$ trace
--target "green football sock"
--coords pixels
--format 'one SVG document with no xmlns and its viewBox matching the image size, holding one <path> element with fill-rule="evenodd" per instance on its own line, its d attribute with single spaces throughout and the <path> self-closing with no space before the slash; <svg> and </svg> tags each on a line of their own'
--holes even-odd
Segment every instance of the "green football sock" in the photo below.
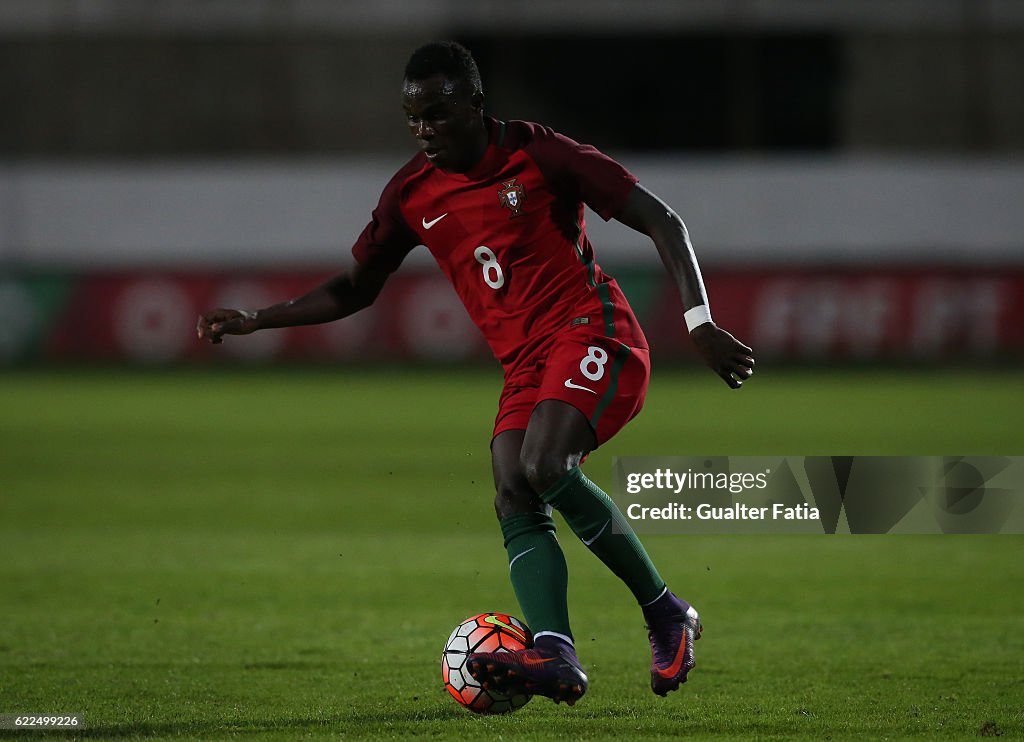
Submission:
<svg viewBox="0 0 1024 742">
<path fill-rule="evenodd" d="M 656 599 L 667 585 L 654 566 L 649 556 L 626 519 L 608 495 L 584 475 L 578 467 L 574 467 L 541 496 L 542 500 L 559 511 L 573 531 L 598 558 L 629 587 L 640 604 L 644 605 Z"/>
<path fill-rule="evenodd" d="M 568 573 L 564 556 L 555 536 L 555 524 L 549 515 L 539 512 L 513 514 L 500 521 L 510 565 L 510 578 L 526 623 L 534 634 L 543 631 L 554 632 L 572 638 L 568 617 L 567 598 Z"/>
</svg>

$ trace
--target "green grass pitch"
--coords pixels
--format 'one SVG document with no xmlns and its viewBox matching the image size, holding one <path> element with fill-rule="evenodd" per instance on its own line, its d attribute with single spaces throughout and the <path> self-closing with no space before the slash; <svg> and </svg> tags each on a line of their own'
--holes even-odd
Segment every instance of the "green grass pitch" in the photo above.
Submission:
<svg viewBox="0 0 1024 742">
<path fill-rule="evenodd" d="M 80 738 L 437 739 L 844 739 L 1024 736 L 1024 536 L 658 536 L 644 539 L 669 584 L 699 607 L 707 625 L 690 683 L 664 700 L 649 693 L 646 635 L 628 592 L 562 527 L 560 531 L 570 566 L 570 602 L 580 653 L 593 681 L 589 694 L 572 710 L 539 698 L 508 717 L 480 718 L 457 707 L 440 686 L 439 655 L 451 627 L 472 613 L 495 609 L 518 614 L 492 509 L 488 441 L 500 379 L 499 371 L 346 370 L 122 372 L 36 370 L 0 373 L 0 713 L 85 713 L 89 726 Z M 733 454 L 1020 454 L 1024 374 L 987 371 L 819 371 L 761 372 L 740 392 L 731 392 L 708 372 L 669 372 L 660 364 L 643 414 L 584 467 L 597 482 L 609 485 L 612 455 Z M 32 740 L 50 734 L 7 731 L 0 735 Z"/>
</svg>

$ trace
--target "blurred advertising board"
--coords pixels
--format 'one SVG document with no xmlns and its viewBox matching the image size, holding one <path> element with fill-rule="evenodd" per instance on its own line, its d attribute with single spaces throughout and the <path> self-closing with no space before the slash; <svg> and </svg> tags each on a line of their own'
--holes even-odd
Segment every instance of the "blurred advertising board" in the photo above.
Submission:
<svg viewBox="0 0 1024 742">
<path fill-rule="evenodd" d="M 217 306 L 254 308 L 294 298 L 329 277 L 331 272 L 88 272 L 74 275 L 0 273 L 0 363 L 84 361 L 159 364 L 178 362 L 369 361 L 413 361 L 447 363 L 488 359 L 488 350 L 445 279 L 435 270 L 403 270 L 393 276 L 375 305 L 353 318 L 325 325 L 263 332 L 213 348 L 197 340 L 194 328 L 199 312 Z M 950 362 L 997 360 L 1024 355 L 1024 267 L 1001 270 L 942 269 L 828 270 L 771 269 L 711 271 L 705 273 L 715 320 L 751 345 L 760 357 L 793 362 L 901 362 L 919 360 Z M 641 320 L 655 355 L 686 356 L 693 352 L 684 337 L 682 311 L 673 285 L 661 272 L 645 269 L 613 270 Z"/>
</svg>

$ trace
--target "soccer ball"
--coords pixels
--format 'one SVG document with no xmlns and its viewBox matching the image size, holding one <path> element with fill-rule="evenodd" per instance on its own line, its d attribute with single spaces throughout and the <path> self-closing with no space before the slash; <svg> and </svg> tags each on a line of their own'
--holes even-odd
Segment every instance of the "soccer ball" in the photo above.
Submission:
<svg viewBox="0 0 1024 742">
<path fill-rule="evenodd" d="M 445 646 L 441 659 L 442 679 L 447 690 L 458 703 L 473 712 L 483 714 L 494 714 L 509 713 L 525 705 L 533 696 L 524 694 L 511 696 L 493 690 L 485 689 L 471 676 L 466 667 L 466 660 L 470 653 L 512 651 L 531 647 L 533 643 L 532 632 L 519 620 L 504 613 L 482 613 L 466 619 L 453 630 Z"/>
</svg>

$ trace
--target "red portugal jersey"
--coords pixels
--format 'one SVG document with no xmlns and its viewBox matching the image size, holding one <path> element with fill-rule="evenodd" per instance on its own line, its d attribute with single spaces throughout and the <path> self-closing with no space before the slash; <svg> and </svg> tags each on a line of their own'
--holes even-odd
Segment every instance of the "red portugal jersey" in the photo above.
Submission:
<svg viewBox="0 0 1024 742">
<path fill-rule="evenodd" d="M 584 324 L 631 347 L 647 348 L 646 340 L 617 283 L 598 267 L 584 226 L 584 203 L 606 220 L 618 212 L 637 180 L 629 171 L 591 146 L 580 144 L 548 128 L 522 121 L 502 122 L 488 117 L 489 144 L 480 162 L 468 173 L 449 173 L 435 167 L 419 152 L 387 184 L 369 223 L 352 249 L 356 261 L 390 271 L 396 270 L 409 250 L 422 243 L 430 250 L 508 375 L 517 365 L 544 352 L 550 339 L 560 330 Z"/>
</svg>

